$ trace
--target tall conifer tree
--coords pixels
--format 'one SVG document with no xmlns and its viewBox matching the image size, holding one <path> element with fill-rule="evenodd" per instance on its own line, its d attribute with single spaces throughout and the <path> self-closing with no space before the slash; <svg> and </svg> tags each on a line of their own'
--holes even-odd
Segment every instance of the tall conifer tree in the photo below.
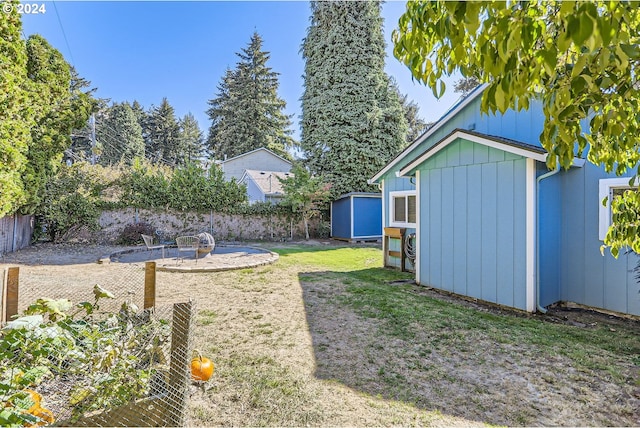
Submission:
<svg viewBox="0 0 640 428">
<path fill-rule="evenodd" d="M 145 153 L 145 148 L 144 141 L 142 137 L 142 131 L 132 107 L 127 103 L 115 103 L 102 114 L 98 117 L 96 125 L 96 138 L 100 151 L 99 163 L 102 165 L 114 165 L 121 162 L 131 165 L 135 157 L 143 157 Z"/>
<path fill-rule="evenodd" d="M 179 127 L 174 108 L 170 104 L 165 96 L 159 106 L 152 107 L 146 118 L 145 136 L 146 138 L 146 155 L 152 162 L 165 164 L 174 166 L 180 163 L 178 159 L 180 154 L 179 145 Z"/>
<path fill-rule="evenodd" d="M 385 51 L 379 1 L 332 1 L 311 3 L 312 16 L 311 23 L 302 46 L 302 54 L 305 61 L 305 89 L 302 98 L 302 138 L 301 145 L 308 165 L 313 173 L 324 176 L 332 185 L 333 197 L 347 192 L 377 190 L 366 181 L 385 165 L 403 146 L 407 129 L 398 95 L 384 71 Z"/>
<path fill-rule="evenodd" d="M 207 112 L 212 122 L 207 142 L 210 151 L 216 158 L 231 157 L 259 148 L 264 147 L 284 156 L 288 156 L 286 149 L 293 145 L 290 128 L 291 120 L 283 111 L 286 105 L 285 101 L 278 97 L 278 74 L 266 65 L 271 55 L 262 49 L 262 39 L 258 33 L 253 33 L 247 47 L 237 54 L 240 59 L 234 70 L 227 70 L 218 87 L 218 92 L 215 98 L 209 101 L 210 108 Z"/>
<path fill-rule="evenodd" d="M 195 118 L 192 113 L 188 113 L 179 122 L 180 129 L 179 140 L 180 141 L 179 146 L 180 151 L 179 158 L 179 164 L 185 165 L 189 162 L 197 160 L 204 153 L 203 135 Z"/>
</svg>

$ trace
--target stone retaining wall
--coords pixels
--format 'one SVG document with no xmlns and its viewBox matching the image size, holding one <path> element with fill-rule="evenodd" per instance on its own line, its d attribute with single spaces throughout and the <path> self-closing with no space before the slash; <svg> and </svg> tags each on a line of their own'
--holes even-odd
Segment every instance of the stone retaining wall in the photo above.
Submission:
<svg viewBox="0 0 640 428">
<path fill-rule="evenodd" d="M 259 216 L 254 215 L 248 216 L 216 213 L 210 214 L 188 213 L 169 211 L 155 211 L 143 209 L 137 210 L 131 208 L 103 212 L 99 218 L 101 241 L 112 242 L 116 240 L 126 225 L 138 222 L 145 222 L 151 224 L 154 228 L 162 230 L 170 237 L 207 232 L 211 233 L 216 240 L 238 240 L 242 241 L 261 240 L 278 241 L 304 238 L 304 227 L 302 222 L 293 222 L 275 215 Z M 315 218 L 310 226 L 310 233 L 312 237 L 317 230 L 319 221 Z"/>
</svg>

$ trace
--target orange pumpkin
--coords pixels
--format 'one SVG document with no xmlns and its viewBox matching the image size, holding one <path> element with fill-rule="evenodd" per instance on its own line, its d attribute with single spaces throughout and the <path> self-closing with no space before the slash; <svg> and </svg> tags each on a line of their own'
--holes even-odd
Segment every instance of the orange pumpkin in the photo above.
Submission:
<svg viewBox="0 0 640 428">
<path fill-rule="evenodd" d="M 47 425 L 52 424 L 56 421 L 51 411 L 38 405 L 38 407 L 32 411 L 28 412 L 41 419 L 40 421 L 35 424 L 29 427 L 38 427 Z"/>
<path fill-rule="evenodd" d="M 191 362 L 191 369 L 192 379 L 199 381 L 208 381 L 213 374 L 214 370 L 214 366 L 213 362 L 209 359 L 194 351 L 194 355 L 197 353 L 197 356 L 194 357 Z"/>
</svg>

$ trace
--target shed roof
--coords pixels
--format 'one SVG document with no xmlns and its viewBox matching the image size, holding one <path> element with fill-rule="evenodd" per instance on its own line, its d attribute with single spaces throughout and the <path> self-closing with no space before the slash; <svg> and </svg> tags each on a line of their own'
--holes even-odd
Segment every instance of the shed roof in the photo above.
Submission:
<svg viewBox="0 0 640 428">
<path fill-rule="evenodd" d="M 353 196 L 374 197 L 382 197 L 382 194 L 378 192 L 351 192 L 342 195 L 336 198 L 336 200 L 337 200 Z"/>
<path fill-rule="evenodd" d="M 465 139 L 475 143 L 480 144 L 540 161 L 546 161 L 547 156 L 547 152 L 544 148 L 534 145 L 502 137 L 475 132 L 458 128 L 454 130 L 435 144 L 424 151 L 419 155 L 400 169 L 399 174 L 402 176 L 411 174 L 419 165 L 459 138 Z"/>
<path fill-rule="evenodd" d="M 370 184 L 377 183 L 381 177 L 385 174 L 392 168 L 403 160 L 409 155 L 425 140 L 445 125 L 448 121 L 454 117 L 465 107 L 482 94 L 488 85 L 489 84 L 482 84 L 475 88 L 467 96 L 462 98 L 443 114 L 443 116 L 421 135 L 417 138 L 382 169 L 368 181 Z"/>
</svg>

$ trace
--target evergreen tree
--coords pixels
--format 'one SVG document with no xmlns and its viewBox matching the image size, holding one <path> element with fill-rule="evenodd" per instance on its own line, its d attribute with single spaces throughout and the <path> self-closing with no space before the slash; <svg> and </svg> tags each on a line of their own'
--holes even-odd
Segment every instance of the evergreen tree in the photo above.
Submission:
<svg viewBox="0 0 640 428">
<path fill-rule="evenodd" d="M 454 83 L 454 92 L 462 94 L 462 97 L 466 97 L 471 91 L 481 84 L 479 80 L 474 76 L 466 78 L 462 78 L 458 80 Z"/>
<path fill-rule="evenodd" d="M 47 179 L 55 173 L 64 152 L 71 143 L 69 136 L 73 129 L 81 128 L 88 118 L 88 113 L 92 108 L 89 95 L 72 86 L 70 67 L 61 54 L 38 35 L 30 36 L 26 41 L 21 38 L 21 17 L 15 6 L 18 2 L 13 0 L 6 3 L 13 6 L 10 12 L 0 13 L 0 217 L 20 210 L 25 213 L 33 213 L 39 204 Z"/>
<path fill-rule="evenodd" d="M 210 108 L 206 111 L 212 122 L 209 130 L 209 134 L 206 143 L 210 156 L 216 158 L 223 159 L 236 151 L 235 147 L 236 141 L 234 140 L 235 124 L 233 117 L 233 113 L 232 102 L 236 99 L 231 97 L 231 91 L 234 86 L 234 73 L 231 69 L 227 68 L 225 74 L 218 85 L 218 92 L 217 97 L 208 101 Z"/>
<path fill-rule="evenodd" d="M 105 113 L 100 115 L 96 125 L 96 135 L 97 143 L 100 148 L 100 154 L 99 163 L 102 165 L 114 165 L 122 162 L 131 165 L 135 157 L 144 157 L 145 151 L 144 141 L 142 137 L 142 130 L 138 122 L 135 114 L 131 106 L 127 102 L 113 104 Z"/>
<path fill-rule="evenodd" d="M 42 201 L 42 196 L 46 183 L 56 172 L 63 158 L 63 154 L 71 145 L 70 136 L 73 130 L 84 126 L 95 105 L 91 95 L 72 87 L 72 77 L 69 65 L 60 52 L 51 46 L 42 36 L 32 35 L 26 40 L 27 62 L 27 73 L 32 100 L 28 107 L 37 112 L 35 123 L 31 128 L 31 136 L 32 142 L 27 153 L 28 162 L 24 177 L 25 186 L 29 191 L 29 198 L 20 210 L 33 214 Z"/>
<path fill-rule="evenodd" d="M 27 59 L 25 43 L 21 38 L 21 16 L 14 7 L 12 12 L 0 15 L 0 86 L 0 217 L 16 212 L 25 201 L 27 196 L 22 177 L 28 161 L 26 156 L 31 140 L 30 127 L 33 122 L 33 109 L 25 108 L 29 103 L 29 93 L 25 87 L 27 82 L 26 65 Z M 8 5 L 15 5 L 17 1 L 9 1 Z"/>
<path fill-rule="evenodd" d="M 379 170 L 403 147 L 407 128 L 399 98 L 384 70 L 385 47 L 379 1 L 333 1 L 329 2 L 311 2 L 312 14 L 311 23 L 302 46 L 302 54 L 305 61 L 305 89 L 302 98 L 302 140 L 301 145 L 311 172 L 332 184 L 331 190 L 334 197 L 341 194 L 354 191 L 370 191 L 378 189 L 367 184 L 367 180 Z"/>
<path fill-rule="evenodd" d="M 213 156 L 218 158 L 231 157 L 262 147 L 267 148 L 283 156 L 289 156 L 285 150 L 293 145 L 290 128 L 291 120 L 283 111 L 287 104 L 277 95 L 279 74 L 266 65 L 270 57 L 269 53 L 262 50 L 262 38 L 254 32 L 247 47 L 237 54 L 240 59 L 234 70 L 227 70 L 218 87 L 217 97 L 209 101 L 210 108 L 207 112 L 212 122 L 206 144 Z"/>
<path fill-rule="evenodd" d="M 400 94 L 400 101 L 402 105 L 406 122 L 408 127 L 405 139 L 406 143 L 410 143 L 423 134 L 429 127 L 427 123 L 419 115 L 419 106 L 413 101 L 408 99 L 408 94 Z"/>
<path fill-rule="evenodd" d="M 82 128 L 74 130 L 71 136 L 71 144 L 70 151 L 72 152 L 74 161 L 91 159 L 93 149 L 92 144 L 92 127 L 88 120 Z M 75 67 L 70 66 L 71 78 L 71 89 L 72 93 L 77 92 L 83 93 L 87 95 L 92 103 L 90 113 L 94 113 L 107 108 L 108 100 L 100 98 L 96 99 L 93 95 L 98 88 L 91 88 L 91 82 L 79 75 Z"/>
<path fill-rule="evenodd" d="M 175 116 L 175 112 L 165 96 L 161 102 L 160 106 L 152 107 L 145 122 L 146 124 L 146 152 L 147 156 L 151 161 L 156 163 L 161 162 L 165 164 L 173 166 L 177 165 L 180 151 L 179 148 L 179 127 Z"/>
<path fill-rule="evenodd" d="M 419 107 L 415 101 L 409 100 L 408 95 L 401 93 L 396 81 L 391 77 L 390 79 L 391 83 L 399 98 L 403 110 L 406 123 L 408 127 L 405 139 L 406 143 L 411 143 L 428 129 L 428 124 L 419 115 Z"/>
<path fill-rule="evenodd" d="M 145 124 L 146 126 L 147 114 L 142 105 L 136 100 L 134 100 L 131 106 L 132 109 L 135 115 L 138 122 L 143 129 L 144 131 Z"/>
<path fill-rule="evenodd" d="M 179 122 L 180 131 L 179 138 L 179 146 L 180 150 L 179 161 L 179 165 L 185 165 L 190 162 L 197 160 L 204 153 L 203 135 L 195 118 L 192 113 L 188 113 Z"/>
</svg>

